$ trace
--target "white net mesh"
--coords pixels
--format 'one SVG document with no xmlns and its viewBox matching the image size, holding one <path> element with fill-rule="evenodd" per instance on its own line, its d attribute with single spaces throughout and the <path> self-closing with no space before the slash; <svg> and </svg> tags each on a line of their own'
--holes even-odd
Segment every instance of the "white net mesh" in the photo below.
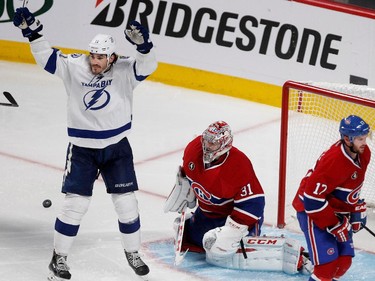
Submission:
<svg viewBox="0 0 375 281">
<path fill-rule="evenodd" d="M 293 215 L 294 211 L 292 208 L 291 203 L 301 180 L 306 173 L 308 169 L 313 168 L 318 157 L 336 141 L 340 138 L 339 129 L 339 123 L 341 119 L 349 115 L 354 114 L 359 116 L 365 120 L 370 126 L 373 131 L 375 128 L 375 102 L 374 107 L 361 105 L 353 101 L 347 101 L 325 96 L 320 94 L 321 90 L 308 92 L 290 88 L 289 90 L 287 152 L 286 181 L 286 217 Z M 306 83 L 313 86 L 372 100 L 375 100 L 375 90 L 365 86 L 324 83 Z M 375 153 L 375 138 L 371 139 L 369 137 L 368 144 L 373 154 L 372 160 L 367 171 L 365 183 L 360 196 L 365 199 L 370 207 L 375 207 L 375 165 L 374 161 Z"/>
<path fill-rule="evenodd" d="M 321 88 L 330 90 L 335 91 L 341 93 L 347 94 L 372 100 L 375 100 L 375 89 L 367 86 L 350 84 L 329 83 L 327 82 L 306 82 L 306 84 Z"/>
</svg>

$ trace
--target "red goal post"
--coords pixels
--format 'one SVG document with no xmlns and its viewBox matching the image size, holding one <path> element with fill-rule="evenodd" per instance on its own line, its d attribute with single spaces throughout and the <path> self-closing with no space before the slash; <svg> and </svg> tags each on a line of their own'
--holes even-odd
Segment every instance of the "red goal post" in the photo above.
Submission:
<svg viewBox="0 0 375 281">
<path fill-rule="evenodd" d="M 322 83 L 303 83 L 288 81 L 283 85 L 281 115 L 280 142 L 279 184 L 277 226 L 282 229 L 288 222 L 289 217 L 295 217 L 295 212 L 291 204 L 300 182 L 307 170 L 313 167 L 320 154 L 341 137 L 338 132 L 340 119 L 352 114 L 358 115 L 370 125 L 371 129 L 375 131 L 375 90 L 366 86 Z M 360 197 L 365 199 L 369 207 L 375 207 L 375 140 L 369 137 L 368 144 L 373 155 L 366 174 L 366 179 Z"/>
</svg>

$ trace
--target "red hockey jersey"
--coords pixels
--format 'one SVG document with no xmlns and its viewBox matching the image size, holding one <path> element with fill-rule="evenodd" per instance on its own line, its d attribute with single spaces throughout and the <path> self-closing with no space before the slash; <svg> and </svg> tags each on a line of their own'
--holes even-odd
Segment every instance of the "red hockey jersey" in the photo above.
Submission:
<svg viewBox="0 0 375 281">
<path fill-rule="evenodd" d="M 263 189 L 253 169 L 252 163 L 244 153 L 233 146 L 220 164 L 205 168 L 203 161 L 203 153 L 201 141 L 201 135 L 189 143 L 185 149 L 183 159 L 183 168 L 186 175 L 189 180 L 198 200 L 199 208 L 209 217 L 226 217 L 230 215 L 232 219 L 241 224 L 251 227 L 263 217 L 265 202 Z"/>
<path fill-rule="evenodd" d="M 358 154 L 358 160 L 354 161 L 345 151 L 344 146 L 340 140 L 330 147 L 330 149 L 323 153 L 317 161 L 314 169 L 309 170 L 307 174 L 302 180 L 296 195 L 293 201 L 293 206 L 298 212 L 305 211 L 318 227 L 323 228 L 334 225 L 339 221 L 335 213 L 348 213 L 353 211 L 355 206 L 358 201 L 365 177 L 366 170 L 371 158 L 371 153 L 367 145 L 362 154 Z"/>
</svg>

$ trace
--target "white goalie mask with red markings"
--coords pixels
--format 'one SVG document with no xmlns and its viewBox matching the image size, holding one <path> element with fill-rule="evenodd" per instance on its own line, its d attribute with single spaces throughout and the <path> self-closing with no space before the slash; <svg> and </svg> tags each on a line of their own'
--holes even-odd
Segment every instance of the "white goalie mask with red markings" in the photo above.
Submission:
<svg viewBox="0 0 375 281">
<path fill-rule="evenodd" d="M 203 159 L 204 163 L 206 164 L 210 163 L 215 160 L 220 156 L 224 154 L 229 151 L 232 147 L 233 138 L 230 126 L 226 122 L 222 121 L 218 121 L 209 125 L 207 129 L 203 132 L 202 137 Z"/>
</svg>

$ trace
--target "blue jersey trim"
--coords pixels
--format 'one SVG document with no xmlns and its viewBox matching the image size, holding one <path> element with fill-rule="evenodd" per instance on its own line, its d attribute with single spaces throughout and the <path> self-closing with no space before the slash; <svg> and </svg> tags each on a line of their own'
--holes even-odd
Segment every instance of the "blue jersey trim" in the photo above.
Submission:
<svg viewBox="0 0 375 281">
<path fill-rule="evenodd" d="M 141 75 L 137 75 L 135 65 L 136 67 L 136 61 L 133 65 L 133 69 L 135 77 L 137 81 L 141 81 L 145 80 L 148 76 L 148 75 L 145 76 Z"/>
<path fill-rule="evenodd" d="M 44 69 L 50 73 L 53 74 L 56 72 L 57 52 L 60 50 L 53 48 L 52 47 L 53 52 L 50 56 L 48 60 L 46 65 L 45 65 Z"/>
<path fill-rule="evenodd" d="M 131 121 L 123 126 L 115 129 L 99 131 L 70 128 L 68 126 L 68 136 L 73 137 L 85 138 L 96 139 L 105 139 L 113 137 L 131 128 Z"/>
</svg>

